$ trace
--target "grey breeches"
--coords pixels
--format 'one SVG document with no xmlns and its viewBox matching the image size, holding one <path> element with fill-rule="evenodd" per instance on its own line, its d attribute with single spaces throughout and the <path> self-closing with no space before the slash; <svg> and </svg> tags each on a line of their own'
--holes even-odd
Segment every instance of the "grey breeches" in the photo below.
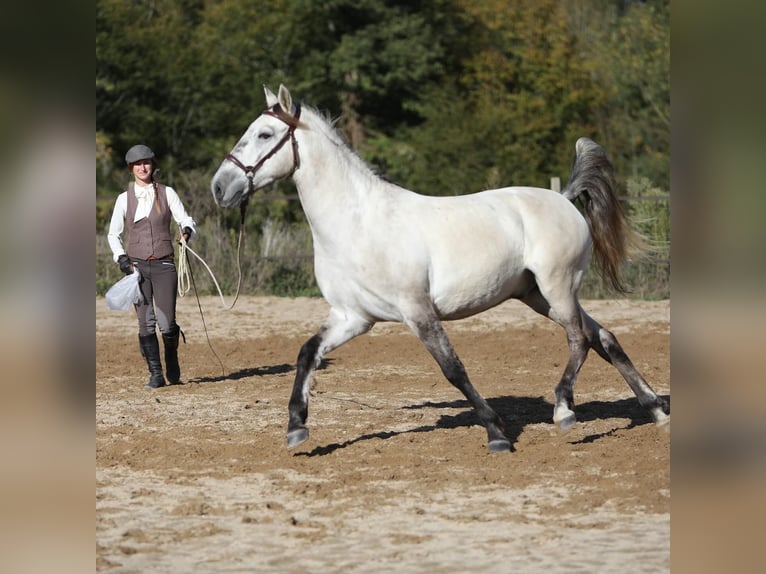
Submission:
<svg viewBox="0 0 766 574">
<path fill-rule="evenodd" d="M 144 303 L 135 306 L 139 324 L 139 335 L 143 336 L 155 334 L 157 325 L 162 333 L 169 333 L 175 326 L 177 290 L 177 273 L 174 261 L 170 259 L 162 260 L 143 260 L 130 258 L 134 265 L 138 267 L 141 274 L 140 288 L 144 296 Z"/>
</svg>

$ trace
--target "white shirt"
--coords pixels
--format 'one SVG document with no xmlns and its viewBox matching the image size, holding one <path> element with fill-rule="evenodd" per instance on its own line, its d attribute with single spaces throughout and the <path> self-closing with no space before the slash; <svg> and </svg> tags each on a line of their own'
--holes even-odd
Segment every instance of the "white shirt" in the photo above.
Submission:
<svg viewBox="0 0 766 574">
<path fill-rule="evenodd" d="M 108 242 L 113 254 L 113 259 L 116 263 L 119 256 L 126 253 L 121 238 L 127 213 L 127 198 L 128 190 L 118 195 L 113 212 L 108 233 Z M 188 226 L 192 231 L 191 240 L 196 234 L 196 225 L 194 221 L 187 213 L 178 195 L 172 187 L 166 186 L 166 198 L 172 216 L 181 229 Z M 134 192 L 138 202 L 134 218 L 134 222 L 147 218 L 154 203 L 154 185 L 143 186 L 134 181 Z"/>
</svg>

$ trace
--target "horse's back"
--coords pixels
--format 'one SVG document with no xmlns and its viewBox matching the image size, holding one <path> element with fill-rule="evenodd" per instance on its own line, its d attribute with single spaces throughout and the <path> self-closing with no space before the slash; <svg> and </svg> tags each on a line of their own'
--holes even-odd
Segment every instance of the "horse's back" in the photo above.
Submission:
<svg viewBox="0 0 766 574">
<path fill-rule="evenodd" d="M 524 187 L 513 187 L 497 190 L 497 194 L 507 196 L 509 208 L 523 221 L 525 246 L 525 259 L 529 262 L 533 259 L 541 258 L 563 264 L 573 257 L 578 258 L 582 252 L 590 249 L 590 234 L 586 220 L 573 204 L 560 193 L 548 189 Z"/>
<path fill-rule="evenodd" d="M 421 210 L 411 210 L 421 228 L 431 254 L 460 261 L 470 268 L 473 262 L 486 256 L 494 262 L 499 258 L 512 267 L 540 259 L 563 262 L 577 256 L 591 245 L 587 222 L 573 204 L 559 193 L 547 189 L 526 187 L 509 187 L 449 198 L 429 198 Z"/>
</svg>

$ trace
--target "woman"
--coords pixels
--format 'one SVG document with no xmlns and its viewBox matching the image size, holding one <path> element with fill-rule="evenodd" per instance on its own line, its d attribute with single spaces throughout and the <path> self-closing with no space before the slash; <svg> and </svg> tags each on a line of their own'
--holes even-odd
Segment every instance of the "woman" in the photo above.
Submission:
<svg viewBox="0 0 766 574">
<path fill-rule="evenodd" d="M 156 327 L 160 329 L 164 343 L 166 374 L 170 384 L 180 383 L 180 369 L 177 353 L 180 329 L 176 323 L 177 275 L 174 259 L 174 245 L 169 228 L 171 216 L 182 230 L 183 236 L 187 242 L 196 234 L 195 222 L 187 213 L 174 189 L 155 181 L 156 165 L 154 152 L 146 145 L 135 145 L 128 150 L 125 160 L 135 181 L 130 182 L 127 190 L 119 195 L 115 203 L 107 238 L 115 260 L 124 274 L 132 274 L 134 265 L 141 273 L 140 287 L 145 301 L 135 306 L 138 318 L 140 351 L 145 358 L 151 375 L 146 387 L 154 389 L 165 386 Z M 127 250 L 123 247 L 121 236 L 124 229 L 128 231 Z"/>
</svg>

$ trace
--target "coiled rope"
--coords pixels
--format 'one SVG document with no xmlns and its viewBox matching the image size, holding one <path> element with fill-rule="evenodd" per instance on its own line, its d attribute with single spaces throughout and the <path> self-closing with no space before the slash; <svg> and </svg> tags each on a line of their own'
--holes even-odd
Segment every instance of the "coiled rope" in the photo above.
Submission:
<svg viewBox="0 0 766 574">
<path fill-rule="evenodd" d="M 220 297 L 221 303 L 225 310 L 231 310 L 236 303 L 239 296 L 242 278 L 241 263 L 240 259 L 243 234 L 242 226 L 240 229 L 237 252 L 237 269 L 238 273 L 237 288 L 234 299 L 231 304 L 227 304 L 225 300 L 218 282 L 213 272 L 203 258 L 190 247 L 183 236 L 181 235 L 177 265 L 178 283 L 178 294 L 181 298 L 194 288 L 196 296 L 196 286 L 194 285 L 193 278 L 189 265 L 187 253 L 190 253 L 199 260 L 211 276 Z"/>
</svg>

